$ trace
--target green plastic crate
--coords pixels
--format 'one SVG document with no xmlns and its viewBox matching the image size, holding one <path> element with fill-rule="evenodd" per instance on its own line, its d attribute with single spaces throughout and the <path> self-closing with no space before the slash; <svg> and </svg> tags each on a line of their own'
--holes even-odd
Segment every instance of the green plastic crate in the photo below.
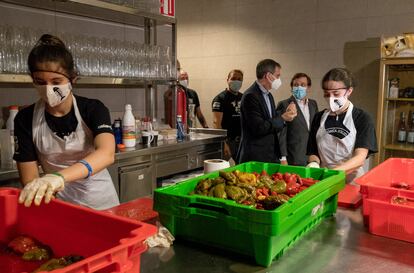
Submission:
<svg viewBox="0 0 414 273">
<path fill-rule="evenodd" d="M 311 177 L 321 181 L 293 197 L 285 204 L 272 211 L 258 210 L 252 207 L 238 204 L 235 201 L 189 194 L 200 180 L 206 178 L 213 178 L 218 176 L 218 172 L 211 173 L 203 176 L 187 180 L 172 186 L 156 189 L 154 196 L 154 208 L 159 214 L 161 223 L 169 229 L 174 236 L 199 243 L 221 248 L 254 257 L 258 265 L 269 266 L 273 259 L 280 257 L 284 250 L 323 219 L 335 213 L 337 206 L 337 193 L 345 186 L 345 174 L 341 171 L 300 167 L 258 162 L 249 162 L 226 169 L 225 171 L 239 170 L 245 172 L 260 172 L 264 170 L 271 174 L 278 172 L 284 173 L 288 172 L 298 174 L 303 177 Z"/>
</svg>

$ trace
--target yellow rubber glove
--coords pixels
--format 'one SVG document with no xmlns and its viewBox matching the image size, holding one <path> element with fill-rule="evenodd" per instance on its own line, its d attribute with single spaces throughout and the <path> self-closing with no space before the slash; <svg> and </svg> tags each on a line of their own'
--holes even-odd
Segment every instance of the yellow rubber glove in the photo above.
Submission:
<svg viewBox="0 0 414 273">
<path fill-rule="evenodd" d="M 64 178 L 58 175 L 52 174 L 47 174 L 42 177 L 37 178 L 25 185 L 25 186 L 21 192 L 19 198 L 19 203 L 24 203 L 25 207 L 30 207 L 34 199 L 35 205 L 39 206 L 43 198 L 45 203 L 49 203 L 53 196 L 53 194 L 64 189 L 64 182 L 65 184 Z"/>
</svg>

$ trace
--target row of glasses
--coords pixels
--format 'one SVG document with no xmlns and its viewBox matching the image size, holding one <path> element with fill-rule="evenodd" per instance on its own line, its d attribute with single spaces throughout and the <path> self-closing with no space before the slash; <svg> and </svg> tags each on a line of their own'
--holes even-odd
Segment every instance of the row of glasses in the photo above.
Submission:
<svg viewBox="0 0 414 273">
<path fill-rule="evenodd" d="M 145 78 L 155 79 L 156 78 L 169 78 L 173 76 L 171 48 L 169 46 L 141 44 L 136 42 L 128 41 L 122 41 L 114 39 L 93 37 L 89 36 L 79 35 L 65 34 L 65 41 L 69 49 L 72 53 L 76 64 L 80 74 L 88 76 L 107 76 Z"/>
<path fill-rule="evenodd" d="M 169 78 L 173 76 L 171 48 L 167 46 L 141 44 L 136 42 L 89 36 L 78 34 L 58 33 L 57 36 L 61 38 L 73 55 L 76 66 L 81 75 L 90 76 L 124 77 L 145 78 Z M 31 50 L 45 31 L 26 27 L 20 27 L 5 25 L 0 25 L 0 73 L 25 74 L 28 72 L 27 60 Z"/>
<path fill-rule="evenodd" d="M 0 25 L 0 72 L 5 73 L 22 74 L 27 73 L 28 69 L 27 62 L 28 56 L 31 50 L 36 43 L 38 39 L 43 31 L 38 29 L 33 29 L 26 27 L 19 27 L 7 25 Z"/>
</svg>

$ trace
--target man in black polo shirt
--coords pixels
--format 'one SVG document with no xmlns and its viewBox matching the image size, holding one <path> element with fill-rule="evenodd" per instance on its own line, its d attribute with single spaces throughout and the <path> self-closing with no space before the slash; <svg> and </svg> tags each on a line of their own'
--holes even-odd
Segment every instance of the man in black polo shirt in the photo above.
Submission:
<svg viewBox="0 0 414 273">
<path fill-rule="evenodd" d="M 236 157 L 240 141 L 241 130 L 240 119 L 240 102 L 243 94 L 239 92 L 242 85 L 243 77 L 243 71 L 236 69 L 229 72 L 227 80 L 228 87 L 214 98 L 212 102 L 213 120 L 214 129 L 227 129 L 227 139 L 224 148 L 224 156 L 227 160 L 231 158 L 235 159 Z"/>
</svg>

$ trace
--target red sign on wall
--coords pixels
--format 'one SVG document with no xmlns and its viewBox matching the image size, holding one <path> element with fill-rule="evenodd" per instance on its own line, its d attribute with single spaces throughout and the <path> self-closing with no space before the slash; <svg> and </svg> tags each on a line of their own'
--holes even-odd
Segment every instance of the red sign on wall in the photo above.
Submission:
<svg viewBox="0 0 414 273">
<path fill-rule="evenodd" d="M 171 17 L 175 17 L 175 0 L 160 0 L 161 5 L 160 9 L 160 13 L 163 15 L 169 16 Z"/>
</svg>

